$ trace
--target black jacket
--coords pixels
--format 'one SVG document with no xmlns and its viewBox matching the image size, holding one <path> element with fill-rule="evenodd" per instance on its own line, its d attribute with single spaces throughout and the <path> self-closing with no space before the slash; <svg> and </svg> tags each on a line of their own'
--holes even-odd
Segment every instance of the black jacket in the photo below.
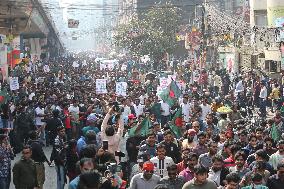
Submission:
<svg viewBox="0 0 284 189">
<path fill-rule="evenodd" d="M 26 160 L 22 158 L 22 159 L 15 163 L 14 167 L 13 168 L 13 181 L 16 189 L 21 188 L 29 188 L 38 187 L 37 177 L 35 164 L 33 160 Z"/>
<path fill-rule="evenodd" d="M 166 152 L 166 156 L 168 156 L 172 158 L 175 163 L 179 163 L 181 161 L 181 157 L 180 150 L 175 143 L 171 142 L 169 143 L 165 143 L 167 142 L 163 141 L 160 143 L 165 145 Z"/>
</svg>

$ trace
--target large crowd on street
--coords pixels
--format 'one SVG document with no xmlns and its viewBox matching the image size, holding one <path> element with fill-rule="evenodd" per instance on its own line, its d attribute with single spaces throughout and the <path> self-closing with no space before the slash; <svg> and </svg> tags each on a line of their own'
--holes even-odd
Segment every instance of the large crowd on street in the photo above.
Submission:
<svg viewBox="0 0 284 189">
<path fill-rule="evenodd" d="M 19 86 L 15 89 L 5 80 L 1 81 L 0 158 L 0 189 L 9 189 L 13 183 L 16 189 L 44 189 L 44 182 L 57 182 L 57 189 L 112 189 L 260 189 L 284 189 L 284 97 L 283 93 L 284 79 L 281 75 L 275 79 L 258 70 L 235 73 L 230 73 L 225 69 L 214 68 L 202 69 L 197 66 L 179 64 L 160 70 L 153 71 L 150 65 L 124 58 L 112 67 L 100 67 L 100 59 L 85 58 L 78 56 L 70 56 L 16 66 L 10 73 L 11 77 L 17 77 Z M 45 166 L 53 167 L 57 172 L 52 181 L 45 179 Z M 127 83 L 125 94 L 117 92 L 117 82 Z M 104 79 L 106 83 L 105 93 L 98 89 L 97 79 Z M 167 85 L 161 88 L 161 78 L 167 78 Z M 49 158 L 45 153 L 45 148 L 53 148 Z M 22 158 L 12 164 L 16 155 Z"/>
</svg>

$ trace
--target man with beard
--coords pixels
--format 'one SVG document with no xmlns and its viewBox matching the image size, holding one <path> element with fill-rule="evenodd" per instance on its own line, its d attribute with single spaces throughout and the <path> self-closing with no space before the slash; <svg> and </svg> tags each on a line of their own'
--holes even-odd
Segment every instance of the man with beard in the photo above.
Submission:
<svg viewBox="0 0 284 189">
<path fill-rule="evenodd" d="M 183 150 L 187 149 L 191 150 L 196 147 L 197 143 L 196 145 L 196 142 L 193 141 L 195 136 L 196 136 L 196 131 L 193 129 L 189 129 L 187 133 L 187 138 L 183 140 L 182 144 L 182 148 Z"/>
<path fill-rule="evenodd" d="M 206 118 L 204 122 L 204 127 L 206 128 L 210 128 L 208 127 L 212 128 L 212 136 L 218 136 L 220 132 L 219 128 L 213 123 L 213 115 L 214 114 L 210 113 L 206 115 Z"/>
<path fill-rule="evenodd" d="M 218 146 L 218 142 L 212 141 L 210 141 L 208 145 L 209 151 L 208 153 L 203 154 L 200 156 L 198 161 L 200 165 L 204 166 L 204 167 L 208 168 L 212 166 L 212 157 L 217 154 Z"/>
<path fill-rule="evenodd" d="M 267 182 L 267 187 L 270 189 L 283 189 L 284 187 L 284 165 L 283 163 L 279 163 L 281 164 L 278 164 L 277 169 L 277 174 L 274 175 L 270 177 L 269 178 Z"/>
<path fill-rule="evenodd" d="M 192 153 L 189 153 L 187 160 L 187 168 L 186 168 L 182 171 L 181 171 L 179 175 L 183 177 L 186 182 L 187 182 L 193 179 L 194 177 L 194 168 L 198 163 L 198 158 L 197 154 L 190 152 Z"/>
<path fill-rule="evenodd" d="M 181 154 L 182 161 L 177 164 L 178 173 L 179 173 L 185 169 L 187 168 L 188 154 L 189 156 L 190 150 L 188 149 L 184 149 L 186 150 L 182 150 L 182 156 Z"/>
<path fill-rule="evenodd" d="M 209 171 L 208 178 L 212 180 L 216 183 L 219 188 L 219 186 L 223 186 L 225 185 L 224 181 L 227 174 L 229 174 L 229 170 L 228 169 L 224 167 L 224 162 L 222 156 L 216 155 L 212 158 L 212 166 L 210 170 Z"/>
<path fill-rule="evenodd" d="M 234 160 L 235 158 L 235 165 L 234 167 L 230 167 L 229 169 L 230 173 L 234 173 L 239 174 L 237 175 L 241 178 L 247 174 L 250 170 L 250 169 L 245 167 L 246 156 L 244 152 L 240 151 L 238 151 L 235 155 Z"/>
<path fill-rule="evenodd" d="M 185 183 L 182 189 L 217 189 L 217 187 L 215 183 L 212 180 L 208 179 L 208 169 L 205 168 L 200 165 L 196 165 L 194 168 L 194 178 L 190 181 Z"/>
</svg>

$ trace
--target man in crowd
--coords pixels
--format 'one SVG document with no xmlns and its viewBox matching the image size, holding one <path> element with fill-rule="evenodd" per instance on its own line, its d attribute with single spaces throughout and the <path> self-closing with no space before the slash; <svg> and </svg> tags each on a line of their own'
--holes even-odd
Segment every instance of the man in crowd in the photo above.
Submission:
<svg viewBox="0 0 284 189">
<path fill-rule="evenodd" d="M 159 183 L 160 179 L 160 177 L 159 176 L 154 174 L 154 164 L 151 162 L 145 162 L 143 165 L 143 173 L 140 173 L 136 175 L 132 178 L 130 182 L 130 186 L 129 189 L 146 189 L 144 188 L 150 189 L 154 189 L 157 184 Z"/>
<path fill-rule="evenodd" d="M 15 164 L 13 168 L 13 182 L 15 186 L 16 189 L 33 189 L 39 187 L 37 179 L 37 175 L 36 168 L 34 161 L 31 159 L 32 153 L 32 151 L 30 147 L 28 146 L 24 146 L 22 152 L 23 155 L 21 159 L 17 162 Z"/>
<path fill-rule="evenodd" d="M 154 164 L 155 168 L 155 174 L 160 176 L 162 179 L 165 176 L 167 176 L 167 166 L 168 166 L 175 163 L 174 162 L 172 158 L 165 155 L 166 153 L 165 145 L 163 144 L 159 144 L 156 148 L 156 152 L 157 156 L 150 159 L 150 161 Z"/>
<path fill-rule="evenodd" d="M 190 189 L 194 188 L 205 189 L 217 189 L 216 183 L 209 179 L 208 178 L 208 169 L 199 165 L 196 165 L 194 168 L 194 178 L 190 181 L 185 183 L 182 189 Z"/>
</svg>

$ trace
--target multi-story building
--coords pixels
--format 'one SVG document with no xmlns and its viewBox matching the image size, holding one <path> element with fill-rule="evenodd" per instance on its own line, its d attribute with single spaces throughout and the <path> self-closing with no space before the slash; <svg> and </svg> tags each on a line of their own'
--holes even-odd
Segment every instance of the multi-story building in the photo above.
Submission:
<svg viewBox="0 0 284 189">
<path fill-rule="evenodd" d="M 251 44 L 254 49 L 255 63 L 258 67 L 267 72 L 272 73 L 278 73 L 284 70 L 284 54 L 281 55 L 280 45 L 283 44 L 284 38 L 283 39 L 284 31 L 284 1 L 278 0 L 251 0 L 250 3 L 251 8 L 250 11 L 250 26 L 255 28 L 253 35 L 253 43 Z"/>
</svg>

